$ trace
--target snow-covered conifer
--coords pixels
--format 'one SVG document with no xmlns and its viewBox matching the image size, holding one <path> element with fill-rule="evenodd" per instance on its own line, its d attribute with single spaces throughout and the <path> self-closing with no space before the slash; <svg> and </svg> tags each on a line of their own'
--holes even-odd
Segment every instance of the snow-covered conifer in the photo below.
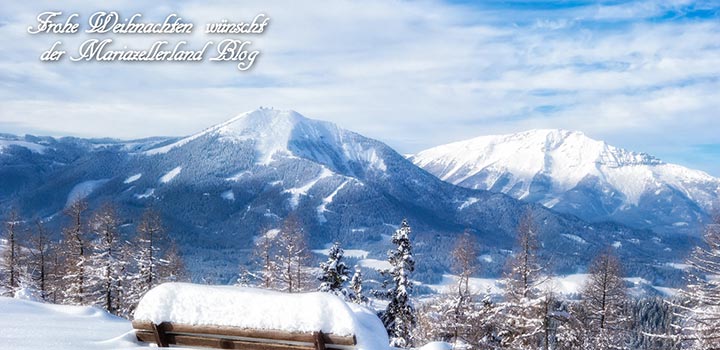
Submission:
<svg viewBox="0 0 720 350">
<path fill-rule="evenodd" d="M 391 266 L 390 270 L 383 273 L 390 277 L 383 285 L 390 288 L 377 295 L 389 300 L 386 310 L 380 316 L 389 334 L 392 346 L 403 348 L 411 347 L 413 342 L 412 332 L 416 322 L 415 311 L 410 297 L 412 292 L 413 286 L 410 276 L 414 270 L 415 265 L 410 238 L 411 230 L 407 220 L 403 220 L 400 227 L 392 237 L 392 243 L 396 245 L 395 249 L 388 252 L 388 260 Z"/>
<path fill-rule="evenodd" d="M 364 295 L 363 288 L 363 278 L 361 269 L 359 265 L 354 266 L 354 273 L 352 277 L 350 282 L 351 296 L 351 301 L 354 303 L 363 305 L 368 303 L 368 298 Z"/>
<path fill-rule="evenodd" d="M 344 260 L 344 252 L 339 242 L 335 242 L 329 250 L 327 261 L 320 264 L 321 273 L 322 273 L 319 279 L 321 283 L 318 290 L 322 292 L 328 292 L 339 296 L 347 300 L 350 299 L 350 293 L 347 289 L 346 286 L 349 279 L 349 270 Z"/>
</svg>

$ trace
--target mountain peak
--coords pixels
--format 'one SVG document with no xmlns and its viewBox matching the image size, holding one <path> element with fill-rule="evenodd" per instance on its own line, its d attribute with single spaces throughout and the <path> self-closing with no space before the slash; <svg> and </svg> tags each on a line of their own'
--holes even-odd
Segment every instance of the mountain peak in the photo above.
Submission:
<svg viewBox="0 0 720 350">
<path fill-rule="evenodd" d="M 625 150 L 591 138 L 581 132 L 561 129 L 535 129 L 512 134 L 484 136 L 440 146 L 423 151 L 410 158 L 415 164 L 446 181 L 460 186 L 506 193 L 516 198 L 540 203 L 553 208 L 567 207 L 570 213 L 593 219 L 627 215 L 627 211 L 642 211 L 643 203 L 673 203 L 677 209 L 687 204 L 689 214 L 696 205 L 709 210 L 720 196 L 720 181 L 702 172 L 663 162 L 648 154 Z M 678 215 L 669 225 L 696 220 L 692 215 Z M 585 215 L 590 212 L 598 214 Z"/>
<path fill-rule="evenodd" d="M 222 142 L 240 142 L 248 140 L 252 140 L 257 143 L 258 152 L 261 159 L 260 162 L 268 163 L 275 152 L 286 150 L 290 140 L 294 138 L 306 138 L 320 134 L 325 134 L 338 129 L 333 123 L 313 120 L 305 117 L 293 110 L 286 110 L 261 107 L 257 109 L 242 113 L 226 121 L 210 127 L 200 132 L 182 139 L 172 144 L 150 150 L 144 153 L 150 155 L 166 153 L 171 150 L 203 137 L 215 137 Z"/>
</svg>

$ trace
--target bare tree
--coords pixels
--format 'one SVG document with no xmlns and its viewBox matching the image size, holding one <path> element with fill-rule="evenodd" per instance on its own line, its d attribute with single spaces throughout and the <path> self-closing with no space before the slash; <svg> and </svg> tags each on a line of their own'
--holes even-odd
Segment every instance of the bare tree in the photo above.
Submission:
<svg viewBox="0 0 720 350">
<path fill-rule="evenodd" d="M 513 348 L 529 348 L 542 344 L 545 337 L 545 316 L 543 298 L 540 294 L 540 286 L 545 280 L 541 274 L 542 268 L 538 261 L 538 244 L 537 237 L 539 229 L 530 210 L 522 216 L 517 229 L 517 247 L 514 255 L 508 262 L 505 275 L 503 279 L 505 287 L 503 310 L 504 319 L 501 335 L 504 345 Z"/>
<path fill-rule="evenodd" d="M 159 274 L 162 282 L 169 282 L 188 281 L 189 278 L 183 258 L 177 245 L 174 240 L 171 240 L 168 248 L 167 249 L 161 262 Z"/>
<path fill-rule="evenodd" d="M 307 268 L 310 257 L 305 234 L 303 227 L 296 215 L 290 215 L 285 221 L 282 228 L 278 234 L 277 240 L 278 248 L 276 258 L 277 264 L 280 272 L 278 277 L 282 285 L 282 289 L 290 293 L 302 291 L 307 285 L 310 278 L 307 272 Z"/>
<path fill-rule="evenodd" d="M 30 255 L 30 267 L 34 272 L 32 275 L 39 290 L 42 300 L 51 300 L 51 294 L 53 297 L 56 291 L 55 287 L 56 285 L 55 281 L 56 275 L 52 273 L 54 269 L 52 265 L 54 252 L 53 249 L 55 247 L 50 239 L 50 237 L 41 220 L 37 219 L 35 222 L 35 229 L 32 233 L 29 239 Z"/>
<path fill-rule="evenodd" d="M 623 327 L 629 319 L 625 314 L 625 307 L 627 303 L 627 292 L 622 275 L 622 271 L 619 260 L 611 250 L 607 249 L 594 259 L 589 268 L 589 277 L 581 293 L 581 308 L 583 315 L 581 319 L 585 325 L 588 341 L 592 342 L 599 350 L 623 348 L 625 340 Z"/>
<path fill-rule="evenodd" d="M 704 237 L 704 246 L 699 246 L 694 249 L 688 261 L 692 268 L 692 274 L 688 285 L 681 295 L 685 298 L 686 303 L 673 305 L 683 311 L 679 315 L 683 321 L 679 326 L 681 333 L 678 337 L 683 343 L 683 348 L 694 349 L 720 349 L 720 293 L 720 282 L 717 278 L 720 274 L 720 215 L 716 215 L 711 223 L 706 226 Z"/>
<path fill-rule="evenodd" d="M 272 289 L 278 278 L 278 267 L 275 260 L 276 255 L 275 251 L 276 249 L 277 237 L 279 230 L 263 230 L 260 236 L 256 239 L 253 252 L 254 257 L 260 271 L 261 286 L 266 289 Z"/>
<path fill-rule="evenodd" d="M 470 277 L 477 272 L 479 268 L 478 259 L 478 243 L 474 236 L 465 231 L 457 240 L 454 248 L 452 252 L 452 269 L 458 276 L 457 292 L 455 296 L 450 296 L 453 300 L 452 312 L 453 342 L 456 343 L 461 340 L 466 342 L 470 336 L 474 325 L 469 322 L 473 306 L 473 294 L 469 286 Z"/>
<path fill-rule="evenodd" d="M 6 290 L 7 295 L 11 296 L 19 286 L 20 272 L 20 251 L 18 242 L 21 220 L 17 212 L 13 209 L 9 213 L 4 222 L 4 228 L 6 240 L 6 248 L 0 262 L 0 274 L 3 278 L 2 285 Z"/>
<path fill-rule="evenodd" d="M 64 273 L 63 280 L 65 281 L 63 291 L 65 303 L 82 304 L 86 302 L 87 296 L 86 284 L 87 240 L 86 224 L 84 220 L 84 214 L 88 208 L 87 203 L 83 200 L 79 199 L 71 203 L 64 211 L 65 215 L 70 219 L 70 223 L 63 231 L 65 245 L 64 260 Z"/>
<path fill-rule="evenodd" d="M 125 262 L 122 258 L 120 247 L 120 220 L 116 210 L 111 204 L 104 204 L 93 216 L 90 221 L 90 227 L 96 236 L 92 243 L 92 249 L 90 258 L 91 282 L 96 293 L 94 302 L 111 313 L 117 313 L 119 307 L 123 276 Z"/>
</svg>

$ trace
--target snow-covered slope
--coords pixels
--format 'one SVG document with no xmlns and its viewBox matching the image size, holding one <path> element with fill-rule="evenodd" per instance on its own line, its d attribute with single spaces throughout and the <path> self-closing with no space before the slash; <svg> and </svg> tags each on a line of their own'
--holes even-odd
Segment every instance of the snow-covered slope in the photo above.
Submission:
<svg viewBox="0 0 720 350">
<path fill-rule="evenodd" d="M 410 157 L 415 164 L 434 174 L 443 180 L 464 187 L 502 192 L 519 199 L 541 203 L 547 207 L 577 215 L 588 220 L 614 220 L 635 226 L 662 230 L 695 229 L 718 205 L 720 198 L 720 180 L 703 172 L 664 162 L 647 154 L 628 151 L 588 137 L 577 131 L 546 129 L 506 135 L 485 136 L 428 149 Z"/>
<path fill-rule="evenodd" d="M 279 227 L 288 215 L 298 215 L 308 233 L 310 248 L 319 249 L 337 239 L 346 246 L 369 252 L 357 263 L 370 269 L 385 259 L 390 243 L 387 238 L 402 219 L 407 218 L 411 223 L 418 254 L 431 258 L 418 262 L 418 279 L 429 281 L 438 279 L 448 269 L 454 236 L 466 230 L 477 235 L 491 261 L 482 264 L 484 273 L 498 275 L 513 244 L 519 218 L 530 210 L 543 228 L 540 237 L 558 272 L 573 273 L 583 268 L 596 252 L 615 242 L 620 242 L 619 255 L 634 261 L 632 269 L 659 270 L 657 262 L 676 262 L 688 249 L 689 243 L 676 237 L 631 229 L 612 223 L 589 224 L 575 217 L 559 214 L 534 203 L 522 202 L 503 194 L 465 188 L 447 183 L 418 167 L 384 143 L 341 128 L 331 123 L 309 119 L 293 111 L 258 108 L 185 138 L 156 138 L 134 141 L 33 138 L 13 139 L 48 145 L 44 153 L 29 152 L 21 147 L 12 147 L 0 156 L 0 162 L 13 166 L 0 166 L 0 210 L 15 203 L 24 216 L 52 217 L 47 226 L 55 233 L 67 222 L 61 212 L 73 190 L 102 179 L 92 190 L 83 192 L 92 209 L 107 201 L 112 201 L 129 221 L 123 229 L 128 236 L 143 209 L 151 206 L 161 213 L 169 235 L 177 241 L 195 279 L 226 284 L 237 276 L 238 265 L 250 260 L 253 239 L 266 230 Z M 662 267 L 664 280 L 670 280 L 676 271 Z"/>
</svg>

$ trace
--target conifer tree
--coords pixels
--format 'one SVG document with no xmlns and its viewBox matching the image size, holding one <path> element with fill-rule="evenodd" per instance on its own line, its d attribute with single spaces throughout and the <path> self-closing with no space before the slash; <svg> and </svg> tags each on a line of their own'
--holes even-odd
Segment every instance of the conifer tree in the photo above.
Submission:
<svg viewBox="0 0 720 350">
<path fill-rule="evenodd" d="M 352 277 L 350 282 L 351 294 L 351 301 L 354 303 L 363 305 L 368 303 L 368 298 L 364 295 L 363 290 L 363 279 L 362 272 L 360 266 L 356 265 L 354 269 L 354 273 Z"/>
<path fill-rule="evenodd" d="M 350 299 L 350 292 L 347 290 L 346 285 L 349 279 L 349 269 L 343 260 L 344 256 L 344 252 L 339 242 L 335 242 L 329 250 L 327 261 L 320 264 L 320 268 L 322 273 L 319 279 L 321 283 L 318 290 L 322 292 L 328 292 L 339 296 L 346 300 Z"/>
<path fill-rule="evenodd" d="M 376 294 L 389 300 L 386 310 L 380 315 L 390 338 L 391 346 L 406 348 L 413 346 L 412 332 L 416 322 L 415 311 L 410 297 L 412 293 L 413 286 L 410 276 L 414 270 L 415 265 L 410 238 L 411 228 L 405 218 L 392 237 L 392 243 L 396 245 L 395 249 L 388 252 L 388 260 L 391 266 L 390 270 L 383 273 L 390 278 L 384 282 L 384 287 L 390 286 L 386 291 Z"/>
</svg>

